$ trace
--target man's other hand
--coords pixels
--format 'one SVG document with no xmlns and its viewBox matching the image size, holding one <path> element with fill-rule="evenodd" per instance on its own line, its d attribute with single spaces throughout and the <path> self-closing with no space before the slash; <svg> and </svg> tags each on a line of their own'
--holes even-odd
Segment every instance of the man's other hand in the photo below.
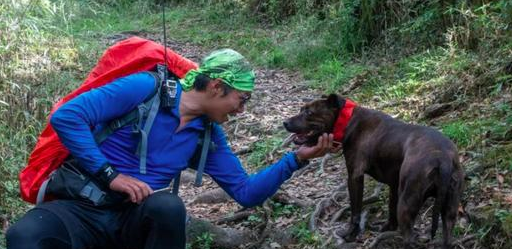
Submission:
<svg viewBox="0 0 512 249">
<path fill-rule="evenodd" d="M 109 186 L 111 190 L 128 194 L 130 198 L 131 202 L 140 204 L 144 199 L 153 193 L 153 191 L 149 185 L 135 178 L 123 174 L 119 174 L 116 178 L 113 179 Z"/>
</svg>

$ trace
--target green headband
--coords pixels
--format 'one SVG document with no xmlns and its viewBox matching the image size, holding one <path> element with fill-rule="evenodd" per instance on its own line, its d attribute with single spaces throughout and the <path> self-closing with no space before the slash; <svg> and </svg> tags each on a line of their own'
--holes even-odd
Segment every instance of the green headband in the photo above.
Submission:
<svg viewBox="0 0 512 249">
<path fill-rule="evenodd" d="M 242 91 L 252 92 L 254 88 L 255 74 L 248 62 L 241 54 L 231 49 L 220 49 L 222 50 L 217 50 L 206 56 L 198 69 L 190 70 L 182 81 L 181 84 L 184 91 L 188 91 L 192 89 L 197 75 L 203 74 L 212 79 L 220 78 L 226 84 L 235 89 Z"/>
</svg>

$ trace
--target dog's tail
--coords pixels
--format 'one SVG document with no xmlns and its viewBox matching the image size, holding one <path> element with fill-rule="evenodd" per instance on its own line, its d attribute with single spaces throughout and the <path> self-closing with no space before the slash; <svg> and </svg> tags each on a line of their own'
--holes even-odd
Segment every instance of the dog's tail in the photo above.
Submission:
<svg viewBox="0 0 512 249">
<path fill-rule="evenodd" d="M 453 165 L 445 165 L 449 163 L 453 163 L 452 160 L 440 160 L 440 162 L 438 165 L 438 172 L 439 176 L 438 181 L 436 184 L 437 193 L 434 204 L 432 215 L 431 238 L 434 239 L 438 226 L 439 219 L 439 215 L 440 215 L 443 207 L 444 209 L 447 201 L 447 194 L 449 189 L 451 185 L 452 166 Z"/>
</svg>

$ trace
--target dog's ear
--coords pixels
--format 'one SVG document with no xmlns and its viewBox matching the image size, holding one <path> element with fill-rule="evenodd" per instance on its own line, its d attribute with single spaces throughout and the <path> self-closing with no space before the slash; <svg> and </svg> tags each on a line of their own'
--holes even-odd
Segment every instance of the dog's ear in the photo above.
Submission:
<svg viewBox="0 0 512 249">
<path fill-rule="evenodd" d="M 341 108 L 344 104 L 344 102 L 342 98 L 341 98 L 336 94 L 330 94 L 327 98 L 327 100 L 326 100 L 329 106 L 337 109 Z"/>
</svg>

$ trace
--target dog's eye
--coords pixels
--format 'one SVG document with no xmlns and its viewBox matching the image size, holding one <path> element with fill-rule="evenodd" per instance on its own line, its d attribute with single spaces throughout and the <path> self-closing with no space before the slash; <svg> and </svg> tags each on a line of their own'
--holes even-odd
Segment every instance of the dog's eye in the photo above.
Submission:
<svg viewBox="0 0 512 249">
<path fill-rule="evenodd" d="M 304 109 L 304 114 L 307 115 L 312 115 L 313 113 L 310 109 L 306 109 L 305 111 Z"/>
</svg>

